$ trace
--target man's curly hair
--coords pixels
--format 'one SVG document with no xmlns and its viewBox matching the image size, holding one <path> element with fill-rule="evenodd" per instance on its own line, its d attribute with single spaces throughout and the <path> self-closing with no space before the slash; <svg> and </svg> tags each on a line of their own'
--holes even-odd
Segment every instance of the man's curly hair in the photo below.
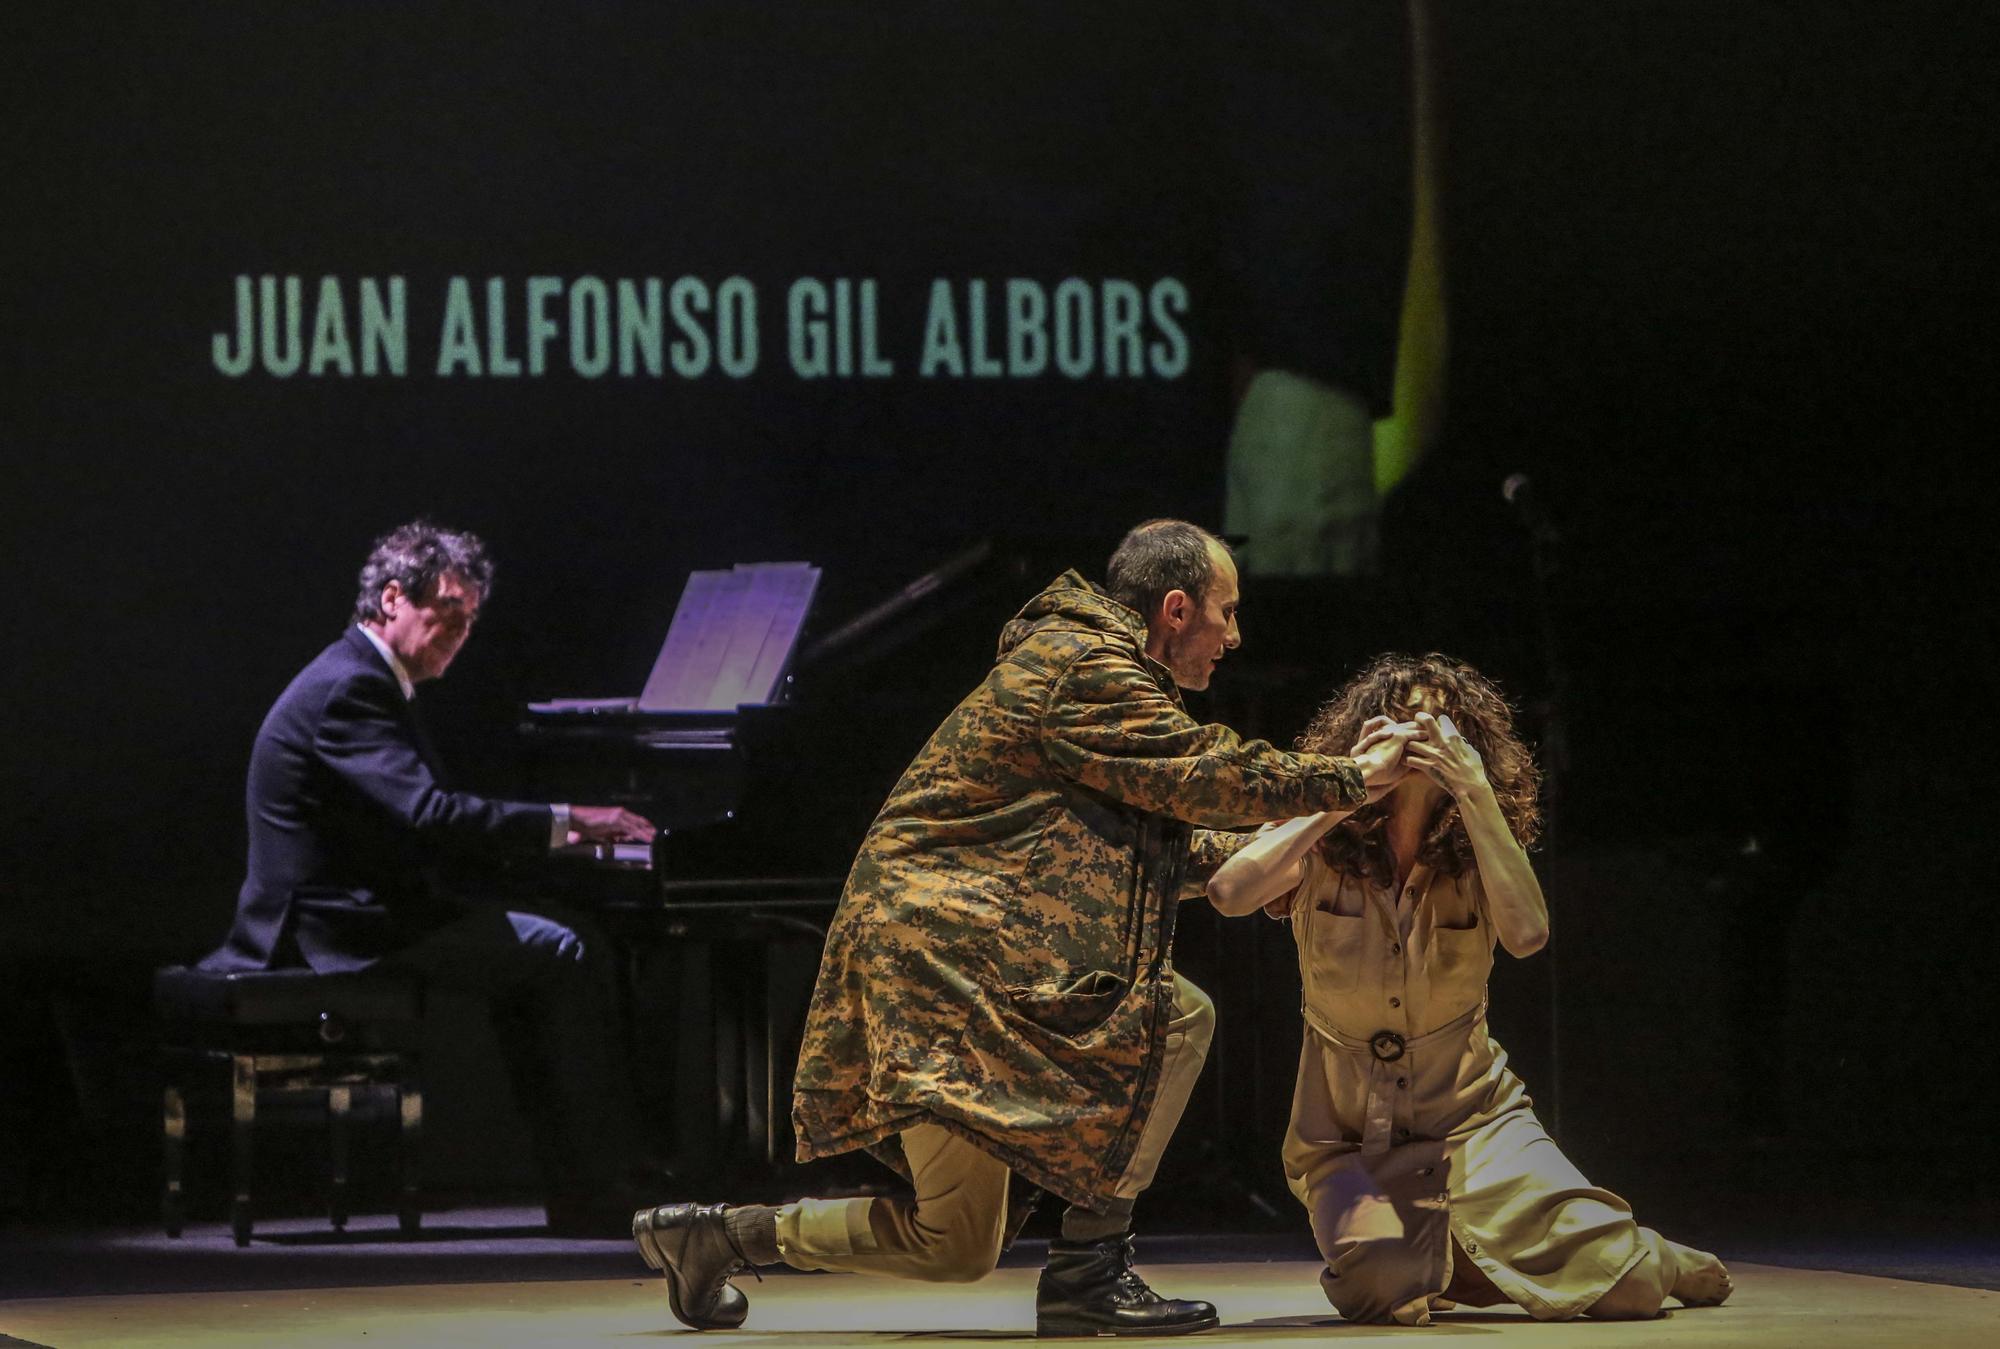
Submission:
<svg viewBox="0 0 2000 1349">
<path fill-rule="evenodd" d="M 1392 653 L 1379 656 L 1319 710 L 1297 741 L 1299 750 L 1346 756 L 1367 720 L 1382 714 L 1406 722 L 1419 710 L 1449 716 L 1463 737 L 1478 751 L 1509 829 L 1525 848 L 1538 838 L 1541 819 L 1538 801 L 1540 772 L 1515 730 L 1511 707 L 1495 685 L 1468 665 L 1436 652 L 1420 657 Z M 1332 868 L 1386 885 L 1394 882 L 1394 861 L 1386 839 L 1387 799 L 1366 805 L 1331 829 L 1317 844 L 1318 851 Z M 1454 801 L 1447 796 L 1426 830 L 1417 860 L 1455 876 L 1473 866 L 1473 850 Z"/>
</svg>

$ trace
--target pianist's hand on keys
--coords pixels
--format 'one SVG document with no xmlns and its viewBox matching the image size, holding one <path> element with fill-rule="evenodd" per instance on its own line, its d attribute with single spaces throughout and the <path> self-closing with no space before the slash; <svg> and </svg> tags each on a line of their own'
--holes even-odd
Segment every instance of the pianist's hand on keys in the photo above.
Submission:
<svg viewBox="0 0 2000 1349">
<path fill-rule="evenodd" d="M 649 843 L 657 832 L 655 826 L 644 817 L 622 807 L 573 805 L 570 809 L 569 842 L 616 842 Z"/>
</svg>

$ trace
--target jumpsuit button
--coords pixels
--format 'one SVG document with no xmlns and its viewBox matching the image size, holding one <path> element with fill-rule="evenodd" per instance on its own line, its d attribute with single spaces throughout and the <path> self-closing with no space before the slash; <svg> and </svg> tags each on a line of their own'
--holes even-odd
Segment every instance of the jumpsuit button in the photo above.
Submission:
<svg viewBox="0 0 2000 1349">
<path fill-rule="evenodd" d="M 1399 997 L 1392 996 L 1388 999 L 1389 1005 L 1393 1008 L 1399 1008 L 1401 1004 Z"/>
<path fill-rule="evenodd" d="M 1396 1082 L 1396 1085 L 1400 1088 L 1407 1088 L 1408 1084 L 1408 1081 L 1406 1077 L 1399 1077 Z"/>
<path fill-rule="evenodd" d="M 1465 1246 L 1467 1253 L 1476 1255 L 1478 1252 L 1478 1248 L 1477 1244 L 1468 1242 Z"/>
<path fill-rule="evenodd" d="M 1400 954 L 1401 950 L 1400 943 L 1392 943 L 1390 948 L 1391 954 Z"/>
<path fill-rule="evenodd" d="M 1431 1177 L 1434 1173 L 1434 1167 L 1426 1167 L 1421 1169 L 1419 1174 L 1424 1177 Z"/>
</svg>

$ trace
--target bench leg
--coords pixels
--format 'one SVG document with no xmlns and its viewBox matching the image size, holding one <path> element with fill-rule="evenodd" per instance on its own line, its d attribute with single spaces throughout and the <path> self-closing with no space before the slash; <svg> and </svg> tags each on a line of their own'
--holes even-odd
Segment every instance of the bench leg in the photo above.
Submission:
<svg viewBox="0 0 2000 1349">
<path fill-rule="evenodd" d="M 231 1226 L 235 1244 L 240 1248 L 249 1245 L 253 1224 L 252 1189 L 257 1098 L 257 1070 L 254 1056 L 245 1054 L 232 1055 L 232 1158 L 233 1192 L 231 1208 Z"/>
<path fill-rule="evenodd" d="M 350 1131 L 352 1088 L 346 1085 L 338 1085 L 328 1088 L 327 1101 L 328 1128 L 331 1158 L 331 1179 L 329 1199 L 329 1217 L 331 1225 L 337 1230 L 344 1230 L 349 1217 Z"/>
<path fill-rule="evenodd" d="M 398 1088 L 399 1118 L 400 1122 L 398 1146 L 401 1188 L 398 1210 L 399 1230 L 406 1235 L 416 1235 L 421 1225 L 421 1208 L 419 1200 L 420 1167 L 423 1121 L 423 1094 L 416 1065 L 412 1062 L 406 1064 Z"/>
<path fill-rule="evenodd" d="M 187 1121 L 185 1101 L 178 1086 L 170 1083 L 163 1091 L 162 1126 L 164 1176 L 161 1203 L 162 1224 L 168 1237 L 177 1239 L 182 1235 L 184 1215 L 183 1184 L 184 1161 Z"/>
</svg>

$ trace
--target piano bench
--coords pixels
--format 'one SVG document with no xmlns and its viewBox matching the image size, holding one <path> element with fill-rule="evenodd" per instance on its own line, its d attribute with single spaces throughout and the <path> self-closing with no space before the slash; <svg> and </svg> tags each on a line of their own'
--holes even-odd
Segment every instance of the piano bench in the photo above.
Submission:
<svg viewBox="0 0 2000 1349">
<path fill-rule="evenodd" d="M 165 1169 L 160 1212 L 168 1236 L 179 1237 L 183 1226 L 183 1168 L 189 1130 L 188 1103 L 195 1078 L 227 1065 L 231 1104 L 232 1233 L 237 1247 L 248 1245 L 253 1225 L 254 1144 L 260 1098 L 318 1098 L 325 1110 L 331 1155 L 329 1217 L 335 1229 L 344 1229 L 348 1217 L 349 1125 L 355 1092 L 381 1089 L 395 1093 L 398 1120 L 399 1226 L 406 1235 L 415 1233 L 422 1222 L 417 1193 L 423 1103 L 418 1064 L 424 989 L 413 976 L 373 971 L 328 975 L 302 970 L 215 973 L 178 965 L 155 971 L 154 996 L 164 1081 L 162 1122 Z"/>
</svg>

